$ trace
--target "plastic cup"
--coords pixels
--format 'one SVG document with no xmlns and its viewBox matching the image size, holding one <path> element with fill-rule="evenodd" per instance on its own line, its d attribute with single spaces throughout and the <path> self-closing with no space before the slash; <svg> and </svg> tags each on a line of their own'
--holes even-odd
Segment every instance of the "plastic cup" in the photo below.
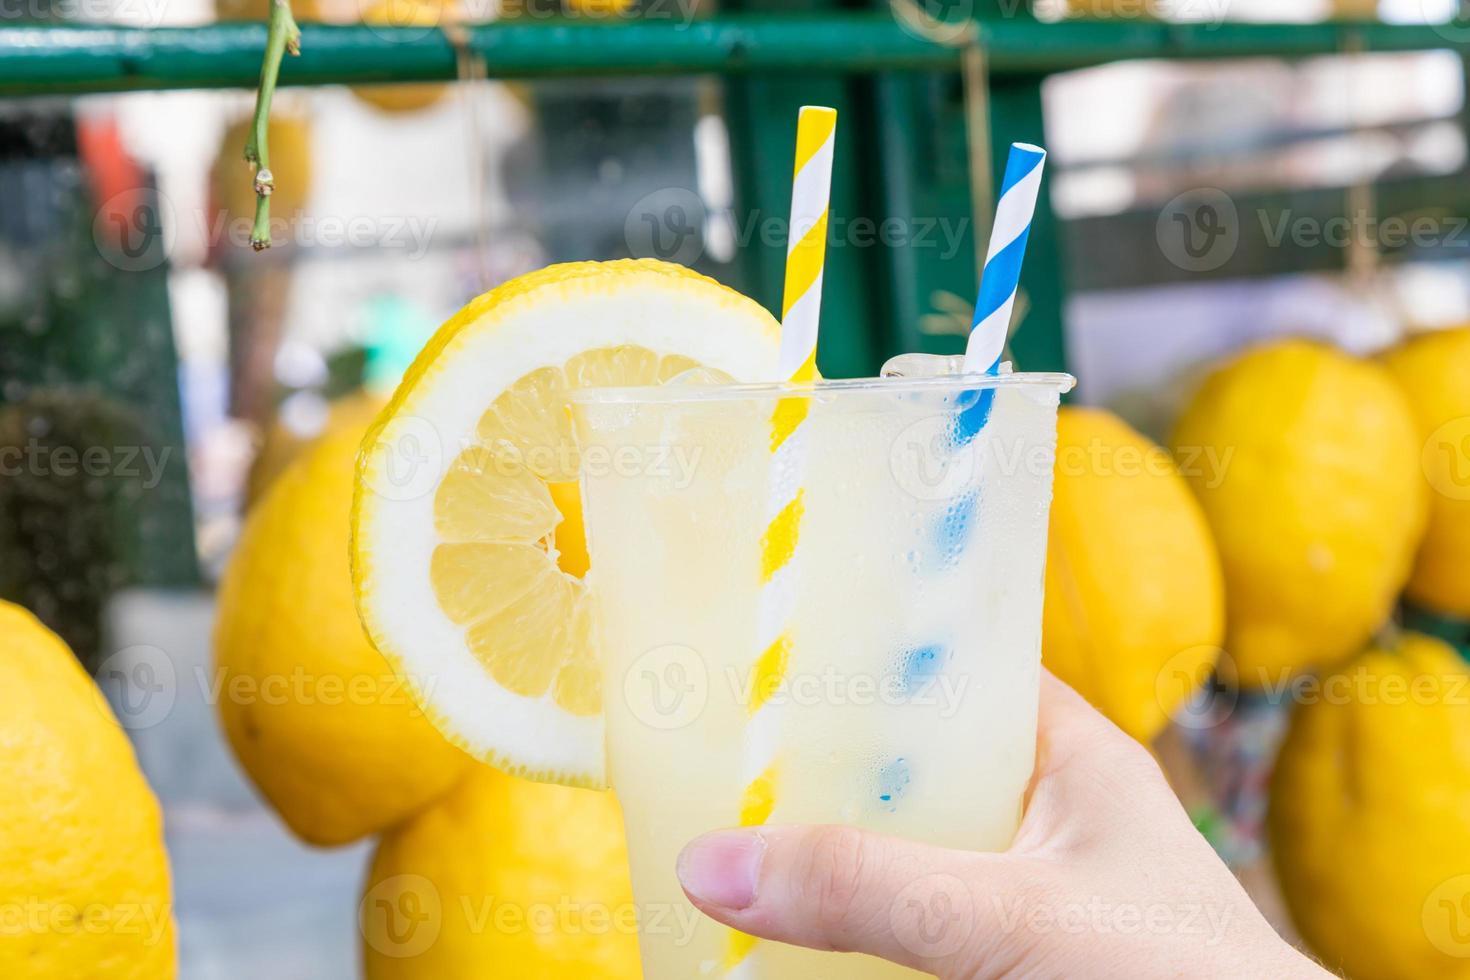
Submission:
<svg viewBox="0 0 1470 980">
<path fill-rule="evenodd" d="M 1010 845 L 1034 763 L 1043 579 L 1059 397 L 1074 381 L 1067 375 L 1007 374 L 822 382 L 807 387 L 775 384 L 585 390 L 573 396 L 598 639 L 603 660 L 609 776 L 624 809 L 646 977 L 664 980 L 726 976 L 732 934 L 690 907 L 675 877 L 675 856 L 700 833 L 738 824 L 754 737 L 776 740 L 777 777 L 770 823 L 847 824 L 954 848 L 997 851 Z M 791 648 L 784 682 L 758 731 L 751 724 L 752 668 L 760 652 L 761 535 L 769 519 L 770 420 L 780 398 L 809 398 L 803 448 L 803 513 L 798 547 L 789 569 Z M 825 976 L 879 978 L 915 975 L 865 956 L 844 958 L 761 942 L 741 966 L 741 975 L 779 980 Z M 957 438 L 958 415 L 984 391 L 994 392 L 988 421 L 977 434 Z M 927 956 L 950 940 L 917 922 L 910 931 Z M 913 909 L 894 908 L 895 925 Z"/>
</svg>

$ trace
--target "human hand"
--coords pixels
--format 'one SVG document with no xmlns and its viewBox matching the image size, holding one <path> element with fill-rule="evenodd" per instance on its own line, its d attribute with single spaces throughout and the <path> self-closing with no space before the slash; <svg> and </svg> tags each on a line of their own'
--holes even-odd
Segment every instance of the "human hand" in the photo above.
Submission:
<svg viewBox="0 0 1470 980">
<path fill-rule="evenodd" d="M 975 853 L 943 849 L 839 826 L 770 826 L 713 832 L 690 843 L 679 857 L 678 874 L 690 901 L 713 919 L 754 936 L 824 950 L 866 953 L 945 978 L 1060 977 L 1269 977 L 1275 980 L 1324 980 L 1331 975 L 1279 938 L 1191 822 L 1150 754 L 1047 672 L 1042 684 L 1037 766 L 1021 828 L 1010 850 L 1002 853 Z"/>
</svg>

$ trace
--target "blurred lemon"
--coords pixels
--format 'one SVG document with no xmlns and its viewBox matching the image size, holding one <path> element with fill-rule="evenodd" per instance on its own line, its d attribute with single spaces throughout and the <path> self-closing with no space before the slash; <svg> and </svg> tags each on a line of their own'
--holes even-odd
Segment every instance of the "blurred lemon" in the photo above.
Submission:
<svg viewBox="0 0 1470 980">
<path fill-rule="evenodd" d="M 1317 343 L 1287 339 L 1251 349 L 1209 375 L 1179 421 L 1171 441 L 1177 461 L 1202 504 L 1221 557 L 1226 585 L 1228 665 L 1248 689 L 1278 683 L 1303 669 L 1338 661 L 1360 650 L 1387 615 L 1407 575 L 1424 526 L 1426 506 L 1419 471 L 1419 441 L 1406 401 L 1383 368 Z"/>
<path fill-rule="evenodd" d="M 263 23 L 268 20 L 271 0 L 215 0 L 216 20 L 223 22 L 255 21 Z M 297 22 L 315 21 L 322 20 L 320 0 L 291 0 L 290 4 L 293 17 Z"/>
<path fill-rule="evenodd" d="M 325 432 L 341 430 L 355 425 L 363 432 L 387 402 L 387 395 L 361 389 L 328 402 L 325 420 L 313 431 L 302 431 L 278 415 L 264 434 L 249 473 L 246 488 L 247 509 L 262 498 L 269 486 L 310 446 Z"/>
<path fill-rule="evenodd" d="M 1461 617 L 1470 617 L 1470 327 L 1422 335 L 1386 355 L 1385 362 L 1407 398 L 1416 420 L 1421 441 L 1421 466 L 1430 488 L 1429 525 L 1406 590 L 1410 598 L 1426 608 Z"/>
<path fill-rule="evenodd" d="M 1050 520 L 1043 629 L 1043 658 L 1046 665 L 1136 739 L 1147 742 L 1157 735 L 1175 708 L 1208 676 L 1224 634 L 1223 589 L 1217 555 L 1201 510 L 1167 451 L 1140 435 L 1111 413 L 1095 409 L 1063 408 L 1059 414 L 1055 487 Z"/>
<path fill-rule="evenodd" d="M 1299 931 L 1328 967 L 1358 980 L 1463 980 L 1470 977 L 1470 679 L 1464 662 L 1446 643 L 1409 632 L 1391 649 L 1372 649 L 1301 692 L 1273 776 L 1268 826 L 1281 888 Z"/>
<path fill-rule="evenodd" d="M 535 978 L 541 980 L 637 980 L 641 977 L 633 903 L 620 813 L 611 794 L 524 781 L 481 766 L 442 802 L 384 836 L 372 865 L 360 911 L 367 980 L 436 980 L 475 977 Z"/>
<path fill-rule="evenodd" d="M 159 807 L 136 764 L 131 745 L 100 694 L 65 644 L 22 608 L 0 600 L 0 661 L 6 669 L 0 688 L 0 913 L 0 978 L 88 978 L 92 980 L 160 980 L 177 975 L 171 886 Z"/>
<path fill-rule="evenodd" d="M 372 0 L 362 7 L 361 23 L 373 26 L 439 28 L 453 12 L 455 0 Z M 353 86 L 352 91 L 355 96 L 385 113 L 396 114 L 416 112 L 438 103 L 450 91 L 446 83 L 404 83 L 400 84 Z"/>
<path fill-rule="evenodd" d="M 267 128 L 268 146 L 274 189 L 271 199 L 272 218 L 287 219 L 305 210 L 312 184 L 311 127 L 303 118 L 277 112 L 273 114 Z M 212 176 L 215 200 L 231 222 L 253 222 L 255 213 L 254 168 L 242 157 L 252 122 L 246 117 L 228 127 L 220 145 Z"/>
<path fill-rule="evenodd" d="M 442 738 L 416 707 L 406 686 L 372 648 L 362 632 L 354 607 L 347 554 L 355 452 L 376 404 L 362 398 L 333 420 L 330 429 L 276 480 L 249 517 L 221 585 L 215 643 L 220 718 L 234 750 L 249 775 L 287 823 L 303 839 L 322 846 L 346 843 L 396 824 L 442 795 L 465 772 L 471 761 Z"/>
</svg>

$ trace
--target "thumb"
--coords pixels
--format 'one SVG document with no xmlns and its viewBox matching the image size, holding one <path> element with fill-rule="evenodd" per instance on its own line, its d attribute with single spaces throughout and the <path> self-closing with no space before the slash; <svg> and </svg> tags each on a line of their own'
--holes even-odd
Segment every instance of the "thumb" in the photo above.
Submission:
<svg viewBox="0 0 1470 980">
<path fill-rule="evenodd" d="M 753 936 L 823 950 L 865 953 L 920 970 L 946 975 L 967 972 L 1006 929 L 997 914 L 1016 893 L 1016 860 L 1003 855 L 952 851 L 838 826 L 766 827 L 719 831 L 695 839 L 679 856 L 677 871 L 687 896 L 701 911 L 718 921 Z"/>
</svg>

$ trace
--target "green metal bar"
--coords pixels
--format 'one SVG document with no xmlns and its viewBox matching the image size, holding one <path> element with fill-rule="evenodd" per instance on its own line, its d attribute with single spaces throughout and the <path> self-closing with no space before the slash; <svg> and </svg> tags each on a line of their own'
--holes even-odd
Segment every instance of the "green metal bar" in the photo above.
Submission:
<svg viewBox="0 0 1470 980">
<path fill-rule="evenodd" d="M 522 78 L 579 75 L 637 75 L 711 73 L 841 73 L 956 68 L 958 51 L 912 35 L 885 14 L 854 13 L 817 16 L 735 15 L 696 21 L 632 21 L 609 23 L 503 22 L 471 27 L 468 41 L 494 78 Z M 139 28 L 35 25 L 0 28 L 0 96 L 158 89 L 254 87 L 267 37 L 263 24 L 217 24 L 190 28 Z M 1373 24 L 1272 25 L 1268 24 L 1175 25 L 1125 21 L 1038 23 L 1024 17 L 983 23 L 991 68 L 996 74 L 1045 73 L 1131 58 L 1298 57 L 1339 52 L 1348 31 L 1359 34 L 1367 51 L 1457 47 L 1450 32 L 1430 26 Z M 442 80 L 455 77 L 455 54 L 444 33 L 419 27 L 330 26 L 303 24 L 301 56 L 282 66 L 283 85 Z"/>
</svg>

